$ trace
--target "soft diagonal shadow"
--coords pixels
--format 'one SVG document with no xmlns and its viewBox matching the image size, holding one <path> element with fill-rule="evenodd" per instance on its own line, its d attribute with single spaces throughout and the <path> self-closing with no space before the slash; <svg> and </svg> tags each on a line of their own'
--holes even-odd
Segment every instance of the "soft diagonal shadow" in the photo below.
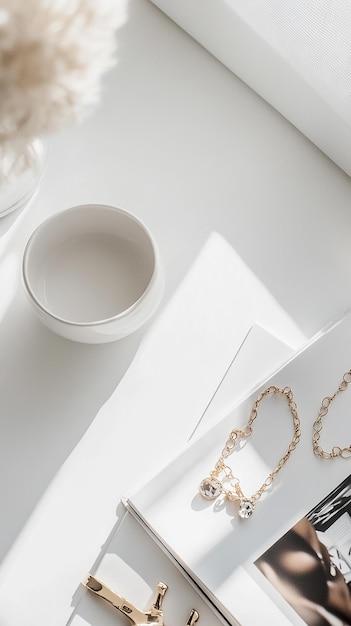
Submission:
<svg viewBox="0 0 351 626">
<path fill-rule="evenodd" d="M 142 331 L 117 342 L 99 345 L 80 344 L 63 339 L 45 328 L 35 316 L 27 302 L 23 303 L 24 295 L 20 288 L 1 323 L 1 352 L 0 356 L 2 409 L 0 421 L 1 425 L 2 451 L 0 459 L 0 495 L 2 506 L 0 544 L 0 560 L 4 557 L 53 477 L 84 434 L 99 410 L 114 391 L 138 348 Z"/>
</svg>

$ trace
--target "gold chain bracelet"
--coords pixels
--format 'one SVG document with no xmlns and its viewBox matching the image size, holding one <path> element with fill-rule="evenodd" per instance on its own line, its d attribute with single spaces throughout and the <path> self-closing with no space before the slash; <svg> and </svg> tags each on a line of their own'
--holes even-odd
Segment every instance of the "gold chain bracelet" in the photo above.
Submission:
<svg viewBox="0 0 351 626">
<path fill-rule="evenodd" d="M 317 418 L 313 424 L 313 434 L 312 438 L 313 442 L 313 450 L 316 455 L 324 459 L 329 459 L 338 457 L 347 458 L 351 458 L 351 445 L 345 447 L 333 446 L 330 452 L 326 452 L 320 445 L 320 436 L 323 426 L 323 419 L 327 414 L 332 403 L 337 395 L 346 389 L 351 382 L 351 369 L 343 375 L 343 378 L 337 389 L 332 396 L 328 396 L 323 399 L 319 410 Z"/>
<path fill-rule="evenodd" d="M 217 498 L 221 494 L 230 501 L 239 501 L 239 509 L 238 513 L 241 518 L 246 519 L 252 515 L 256 502 L 260 499 L 262 495 L 271 485 L 275 477 L 285 464 L 299 441 L 301 435 L 300 426 L 300 421 L 297 412 L 297 406 L 293 398 L 293 394 L 290 387 L 279 388 L 275 386 L 271 386 L 259 394 L 253 405 L 247 425 L 243 429 L 235 428 L 231 431 L 220 456 L 213 470 L 207 478 L 203 479 L 199 487 L 199 491 L 204 498 L 211 500 Z M 294 434 L 285 454 L 281 457 L 275 469 L 270 473 L 257 491 L 249 497 L 245 496 L 240 485 L 239 479 L 235 477 L 230 467 L 226 464 L 225 460 L 230 456 L 236 446 L 242 439 L 247 438 L 252 435 L 253 431 L 252 425 L 258 414 L 259 406 L 265 396 L 279 394 L 287 399 L 293 422 Z M 229 488 L 224 485 L 229 484 Z"/>
</svg>

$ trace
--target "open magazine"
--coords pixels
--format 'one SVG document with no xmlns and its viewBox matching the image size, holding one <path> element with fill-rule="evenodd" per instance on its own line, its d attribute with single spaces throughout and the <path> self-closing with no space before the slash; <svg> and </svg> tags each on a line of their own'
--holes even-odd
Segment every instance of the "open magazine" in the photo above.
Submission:
<svg viewBox="0 0 351 626">
<path fill-rule="evenodd" d="M 312 452 L 312 426 L 324 397 L 332 395 L 351 365 L 351 314 L 348 313 L 305 347 L 248 398 L 233 408 L 227 415 L 184 448 L 160 473 L 126 497 L 124 501 L 127 508 L 174 562 L 216 607 L 220 614 L 231 624 L 255 626 L 259 623 L 281 626 L 289 624 L 319 626 L 348 624 L 344 614 L 348 611 L 350 572 L 350 519 L 348 510 L 351 460 L 343 458 L 322 459 Z M 207 500 L 199 493 L 199 484 L 211 471 L 233 427 L 243 428 L 258 393 L 273 384 L 281 388 L 288 386 L 293 390 L 301 425 L 301 439 L 292 454 L 271 485 L 256 504 L 254 514 L 248 519 L 239 519 L 236 503 L 225 499 Z M 275 466 L 291 439 L 291 421 L 288 407 L 267 397 L 256 419 L 252 436 L 227 462 L 235 465 L 235 476 L 239 476 L 244 493 L 253 493 Z M 343 607 L 338 613 L 334 605 L 322 605 L 322 597 L 298 595 L 299 586 L 322 590 L 316 571 L 301 572 L 307 555 L 297 549 L 293 553 L 290 566 L 286 544 L 293 537 L 307 545 L 313 540 L 319 573 L 328 572 L 334 582 L 343 581 Z M 323 423 L 323 447 L 327 449 L 337 445 L 350 446 L 349 418 L 351 401 L 351 387 L 335 400 Z M 319 599 L 321 608 L 316 609 Z"/>
</svg>

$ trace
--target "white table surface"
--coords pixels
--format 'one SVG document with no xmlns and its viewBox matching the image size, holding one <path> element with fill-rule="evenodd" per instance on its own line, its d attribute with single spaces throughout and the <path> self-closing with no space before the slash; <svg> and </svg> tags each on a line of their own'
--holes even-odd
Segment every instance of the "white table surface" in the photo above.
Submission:
<svg viewBox="0 0 351 626">
<path fill-rule="evenodd" d="M 112 512 L 101 507 L 85 535 L 81 497 L 58 503 L 59 514 L 48 530 L 57 548 L 49 558 L 36 536 L 35 526 L 45 524 L 43 501 L 98 412 L 116 388 L 136 352 L 145 329 L 120 342 L 100 346 L 72 343 L 51 333 L 33 316 L 22 290 L 20 268 L 23 248 L 31 232 L 46 216 L 72 205 L 97 202 L 116 205 L 131 211 L 147 223 L 158 242 L 166 272 L 165 307 L 212 230 L 222 234 L 286 310 L 308 338 L 350 306 L 351 214 L 351 180 L 291 125 L 159 11 L 147 0 L 123 0 L 124 19 L 117 33 L 118 44 L 117 63 L 104 79 L 101 104 L 84 123 L 68 129 L 52 138 L 49 165 L 36 200 L 26 212 L 10 214 L 0 221 L 1 454 L 0 461 L 1 532 L 0 537 L 0 622 L 2 626 L 65 624 L 77 584 L 77 572 L 84 572 L 93 561 L 103 541 L 101 531 Z M 35 550 L 55 593 L 42 595 L 22 549 L 32 531 L 37 543 Z M 24 606 L 13 613 L 14 603 L 21 607 L 21 589 L 34 590 L 30 616 Z M 116 503 L 128 485 L 127 475 L 116 478 Z M 60 533 L 65 533 L 65 541 L 60 543 Z"/>
</svg>

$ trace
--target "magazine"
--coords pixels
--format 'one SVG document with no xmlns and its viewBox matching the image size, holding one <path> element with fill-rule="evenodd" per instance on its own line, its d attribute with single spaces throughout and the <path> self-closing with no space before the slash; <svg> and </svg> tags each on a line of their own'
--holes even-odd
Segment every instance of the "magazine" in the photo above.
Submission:
<svg viewBox="0 0 351 626">
<path fill-rule="evenodd" d="M 336 509 L 335 501 L 348 499 L 348 478 L 351 467 L 351 461 L 346 458 L 323 459 L 313 453 L 312 440 L 312 426 L 324 397 L 331 396 L 351 366 L 351 314 L 349 313 L 311 341 L 253 393 L 173 457 L 164 469 L 123 499 L 127 508 L 174 562 L 216 607 L 222 616 L 231 624 L 255 626 L 259 623 L 281 626 L 291 624 L 307 626 L 306 618 L 267 576 L 274 566 L 267 562 L 270 552 L 279 540 L 304 518 L 311 523 L 316 532 L 328 534 L 328 547 L 331 551 L 331 561 L 349 584 L 349 539 L 350 521 L 346 505 L 339 516 L 333 512 L 326 520 L 326 511 Z M 237 513 L 237 503 L 221 497 L 214 501 L 203 498 L 199 491 L 199 485 L 212 469 L 233 427 L 244 428 L 256 397 L 269 386 L 290 387 L 293 391 L 301 426 L 301 438 L 291 456 L 255 506 L 255 511 L 249 519 L 241 519 Z M 291 440 L 291 414 L 282 400 L 275 402 L 267 396 L 256 418 L 252 435 L 227 461 L 235 466 L 235 476 L 239 476 L 244 493 L 253 493 L 276 465 Z M 322 439 L 324 448 L 350 444 L 349 409 L 351 403 L 351 387 L 338 397 L 325 420 Z M 310 622 L 314 626 L 348 624 L 336 616 L 328 623 L 326 613 L 320 621 Z"/>
</svg>

